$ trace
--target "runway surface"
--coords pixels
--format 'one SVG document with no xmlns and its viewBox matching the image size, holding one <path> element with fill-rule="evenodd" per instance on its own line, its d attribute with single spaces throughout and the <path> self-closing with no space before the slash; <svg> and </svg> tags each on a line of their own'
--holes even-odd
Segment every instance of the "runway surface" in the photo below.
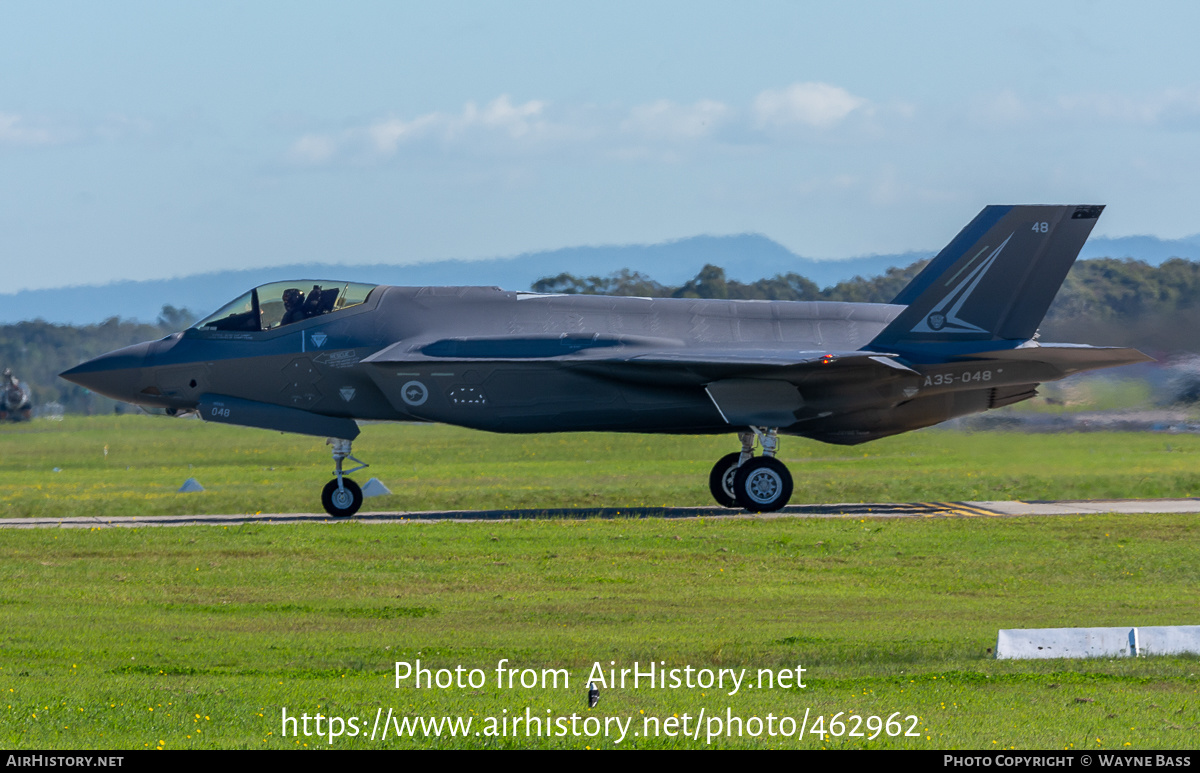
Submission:
<svg viewBox="0 0 1200 773">
<path fill-rule="evenodd" d="M 810 504 L 789 506 L 776 513 L 755 515 L 719 507 L 642 508 L 566 508 L 535 510 L 436 511 L 428 512 L 361 512 L 351 519 L 335 519 L 325 514 L 189 515 L 107 518 L 89 517 L 55 519 L 43 518 L 0 519 L 0 528 L 126 528 L 171 526 L 357 522 L 370 524 L 455 522 L 459 523 L 546 519 L 627 518 L 924 518 L 954 518 L 1088 515 L 1107 513 L 1147 514 L 1200 513 L 1200 498 L 1084 501 L 985 501 L 860 504 Z"/>
</svg>

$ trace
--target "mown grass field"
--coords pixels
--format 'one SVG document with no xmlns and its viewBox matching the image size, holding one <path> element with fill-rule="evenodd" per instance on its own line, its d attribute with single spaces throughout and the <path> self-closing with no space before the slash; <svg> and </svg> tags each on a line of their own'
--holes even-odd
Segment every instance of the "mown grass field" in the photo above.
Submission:
<svg viewBox="0 0 1200 773">
<path fill-rule="evenodd" d="M 319 492 L 334 468 L 322 439 L 161 417 L 124 416 L 43 421 L 0 427 L 0 510 L 6 517 L 44 517 L 281 512 L 320 512 Z M 512 508 L 677 506 L 713 504 L 706 483 L 712 463 L 738 446 L 733 436 L 680 437 L 619 434 L 497 435 L 444 426 L 380 424 L 365 426 L 353 450 L 372 467 L 354 475 L 360 483 L 378 476 L 395 494 L 367 500 L 366 510 L 405 511 Z M 794 503 L 893 502 L 957 500 L 1182 497 L 1200 495 L 1200 436 L 1148 434 L 1072 434 L 1037 436 L 1003 433 L 965 433 L 933 429 L 853 447 L 833 446 L 783 437 L 780 458 L 787 462 L 796 480 Z M 198 494 L 175 493 L 188 477 L 195 477 L 207 490 Z"/>
<path fill-rule="evenodd" d="M 369 730 L 379 708 L 396 716 L 469 716 L 482 733 L 486 718 L 522 715 L 632 720 L 637 733 L 646 716 L 773 718 L 861 718 L 917 715 L 917 735 L 875 738 L 824 735 L 717 737 L 712 747 L 1193 749 L 1200 725 L 1200 658 L 998 662 L 989 654 L 999 628 L 1197 624 L 1200 620 L 1199 517 L 1106 515 L 1080 518 L 862 519 L 592 519 L 374 525 L 339 523 L 276 526 L 0 531 L 0 743 L 9 748 L 113 748 L 702 747 L 707 740 L 665 736 L 481 736 L 370 740 Z M 0 508 L 8 516 L 311 511 L 331 464 L 319 441 L 145 416 L 32 424 L 0 430 Z M 787 439 L 782 452 L 798 479 L 796 501 L 892 501 L 1197 495 L 1200 443 L 1190 436 L 1092 434 L 1053 436 L 921 432 L 848 450 Z M 396 495 L 368 501 L 368 510 L 707 504 L 706 471 L 731 439 L 582 436 L 498 437 L 437 426 L 368 426 L 354 448 Z M 805 670 L 803 689 L 605 688 L 598 708 L 586 709 L 584 681 L 595 663 L 622 668 L 653 661 L 669 668 Z M 480 668 L 488 678 L 480 688 L 395 688 L 394 662 L 419 660 L 428 668 Z M 365 736 L 283 738 L 282 709 L 291 714 L 358 717 Z M 505 657 L 512 669 L 568 669 L 570 688 L 496 688 L 495 667 Z M 203 495 L 173 493 L 191 475 L 209 488 Z"/>
</svg>

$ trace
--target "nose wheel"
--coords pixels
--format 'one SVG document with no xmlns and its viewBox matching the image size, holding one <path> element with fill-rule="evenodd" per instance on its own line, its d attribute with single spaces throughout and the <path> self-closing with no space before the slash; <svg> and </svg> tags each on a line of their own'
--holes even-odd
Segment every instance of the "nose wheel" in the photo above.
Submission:
<svg viewBox="0 0 1200 773">
<path fill-rule="evenodd" d="M 326 484 L 322 493 L 322 504 L 326 512 L 334 517 L 341 518 L 353 516 L 362 505 L 363 495 L 360 487 L 351 479 L 344 475 L 364 469 L 369 466 L 351 455 L 352 444 L 350 440 L 331 438 L 326 443 L 332 446 L 332 454 L 335 465 L 335 478 Z M 347 458 L 360 465 L 349 470 L 343 470 L 343 463 Z"/>
<path fill-rule="evenodd" d="M 778 447 L 777 430 L 752 427 L 751 431 L 739 433 L 743 451 L 724 456 L 714 466 L 710 474 L 710 491 L 717 503 L 724 507 L 739 507 L 751 512 L 774 512 L 786 506 L 793 492 L 793 480 L 786 466 L 775 458 Z M 755 458 L 753 451 L 756 439 L 762 444 L 763 455 Z"/>
</svg>

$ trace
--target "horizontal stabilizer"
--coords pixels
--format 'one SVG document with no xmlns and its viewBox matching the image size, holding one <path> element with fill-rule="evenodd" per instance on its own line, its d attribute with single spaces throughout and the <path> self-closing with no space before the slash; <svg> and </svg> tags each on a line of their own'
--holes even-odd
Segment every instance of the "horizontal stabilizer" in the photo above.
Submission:
<svg viewBox="0 0 1200 773">
<path fill-rule="evenodd" d="M 1154 359 L 1135 349 L 1116 347 L 1099 347 L 1071 344 L 1035 344 L 1014 348 L 961 355 L 959 359 L 1046 363 L 1054 366 L 1067 373 L 1155 361 Z"/>
</svg>

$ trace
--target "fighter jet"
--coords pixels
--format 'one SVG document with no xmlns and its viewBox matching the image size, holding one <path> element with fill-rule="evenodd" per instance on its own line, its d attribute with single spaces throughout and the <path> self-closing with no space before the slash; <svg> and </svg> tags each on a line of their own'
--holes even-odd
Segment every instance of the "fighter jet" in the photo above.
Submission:
<svg viewBox="0 0 1200 773">
<path fill-rule="evenodd" d="M 1077 372 L 1149 360 L 1138 350 L 1038 342 L 1036 329 L 1104 207 L 1100 206 L 988 206 L 890 303 L 738 301 L 541 294 L 486 287 L 406 287 L 309 280 L 277 282 L 256 287 L 185 331 L 107 354 L 62 373 L 64 378 L 111 397 L 180 414 L 197 412 L 203 420 L 327 437 L 336 468 L 322 495 L 323 508 L 334 517 L 352 516 L 362 504 L 362 492 L 348 475 L 367 466 L 350 454 L 360 419 L 440 422 L 500 433 L 591 431 L 688 434 L 736 433 L 740 446 L 714 464 L 709 481 L 712 496 L 722 506 L 766 513 L 786 506 L 793 491 L 793 478 L 778 456 L 780 434 L 839 444 L 856 444 L 1030 399 L 1039 385 Z"/>
</svg>

